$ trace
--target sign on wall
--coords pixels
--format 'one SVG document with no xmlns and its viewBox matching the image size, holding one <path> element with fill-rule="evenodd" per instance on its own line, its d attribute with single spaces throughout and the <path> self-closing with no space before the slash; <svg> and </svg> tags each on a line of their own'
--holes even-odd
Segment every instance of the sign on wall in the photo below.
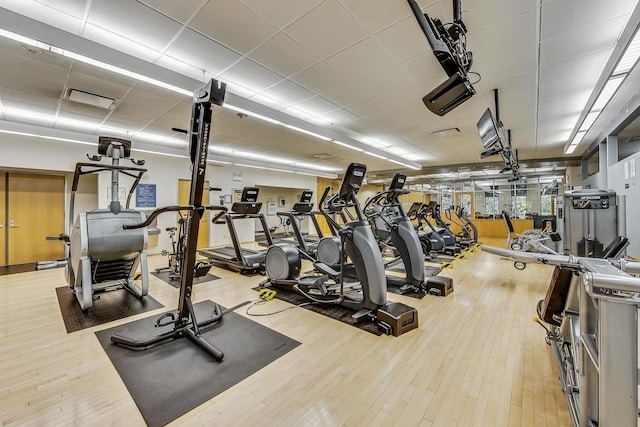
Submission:
<svg viewBox="0 0 640 427">
<path fill-rule="evenodd" d="M 144 184 L 142 183 L 137 186 L 136 191 L 136 207 L 141 208 L 145 208 L 156 207 L 156 184 Z"/>
</svg>

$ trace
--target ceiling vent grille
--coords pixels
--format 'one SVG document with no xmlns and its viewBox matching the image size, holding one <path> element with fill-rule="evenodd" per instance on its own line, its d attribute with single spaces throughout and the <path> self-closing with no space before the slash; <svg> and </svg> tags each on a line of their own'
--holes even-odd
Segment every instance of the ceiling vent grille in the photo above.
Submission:
<svg viewBox="0 0 640 427">
<path fill-rule="evenodd" d="M 456 128 L 450 128 L 436 131 L 432 132 L 433 135 L 438 138 L 445 138 L 457 136 L 462 135 L 463 133 L 459 128 L 455 127 Z"/>
<path fill-rule="evenodd" d="M 111 110 L 115 105 L 115 99 L 110 98 L 75 89 L 70 89 L 67 95 L 67 99 L 71 101 L 104 109 Z"/>
</svg>

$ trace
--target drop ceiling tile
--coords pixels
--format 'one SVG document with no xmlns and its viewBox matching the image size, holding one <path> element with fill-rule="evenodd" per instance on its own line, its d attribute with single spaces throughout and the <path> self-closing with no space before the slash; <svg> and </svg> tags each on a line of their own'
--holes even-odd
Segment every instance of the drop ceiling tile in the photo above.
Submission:
<svg viewBox="0 0 640 427">
<path fill-rule="evenodd" d="M 320 96 L 315 96 L 295 104 L 295 107 L 309 113 L 313 116 L 321 116 L 326 113 L 330 111 L 336 110 L 341 107 L 331 102 Z"/>
<path fill-rule="evenodd" d="M 50 7 L 54 9 L 72 16 L 78 18 L 82 18 L 88 0 L 36 0 L 37 2 Z M 21 0 L 21 1 L 26 3 L 26 0 Z"/>
<path fill-rule="evenodd" d="M 60 111 L 64 112 L 77 114 L 85 116 L 89 116 L 102 119 L 105 119 L 111 111 L 96 107 L 84 104 L 74 102 L 67 100 L 63 100 L 60 104 Z"/>
<path fill-rule="evenodd" d="M 87 22 L 84 27 L 83 33 L 83 37 L 98 43 L 128 54 L 134 57 L 142 59 L 148 62 L 155 62 L 161 55 L 160 50 L 153 49 L 138 43 L 131 39 L 123 37 L 110 31 L 95 25 L 91 23 Z"/>
<path fill-rule="evenodd" d="M 353 81 L 368 75 L 397 61 L 382 47 L 374 37 L 369 37 L 327 59 L 327 61 L 346 75 Z"/>
<path fill-rule="evenodd" d="M 360 85 L 354 82 L 348 82 L 350 83 L 343 84 L 327 91 L 320 93 L 323 97 L 343 107 L 348 107 L 374 97 L 376 92 L 368 87 Z"/>
<path fill-rule="evenodd" d="M 394 88 L 405 84 L 410 78 L 410 77 L 404 68 L 398 62 L 390 61 L 385 67 L 374 70 L 362 78 L 357 80 L 356 83 L 377 92 L 386 90 L 388 91 Z"/>
<path fill-rule="evenodd" d="M 0 56 L 0 85 L 33 94 L 40 94 L 44 97 L 53 98 L 62 96 L 64 86 L 64 81 L 67 74 L 67 67 L 60 66 L 48 63 L 40 60 L 41 56 L 37 54 L 33 55 L 15 55 L 2 53 Z"/>
<path fill-rule="evenodd" d="M 409 15 L 413 17 L 409 5 L 405 2 L 400 2 L 384 0 L 340 0 L 345 6 L 371 34 L 376 34 L 381 30 Z"/>
<path fill-rule="evenodd" d="M 278 28 L 283 29 L 299 18 L 306 14 L 313 9 L 324 0 L 310 0 L 300 1 L 280 0 L 270 0 L 267 2 L 263 0 L 239 0 L 244 4 L 269 21 Z"/>
<path fill-rule="evenodd" d="M 189 77 L 196 80 L 203 81 L 209 80 L 204 76 L 206 75 L 204 69 L 196 67 L 183 61 L 179 60 L 168 55 L 164 54 L 155 62 L 155 64 L 162 67 L 176 72 Z"/>
<path fill-rule="evenodd" d="M 404 61 L 426 52 L 431 53 L 431 49 L 427 39 L 422 33 L 413 15 L 411 17 L 404 19 L 376 34 L 375 37 L 380 43 L 387 50 L 399 61 Z"/>
<path fill-rule="evenodd" d="M 154 9 L 182 23 L 186 23 L 189 18 L 205 4 L 207 3 L 207 0 L 182 0 L 178 1 L 172 0 L 140 0 L 141 2 Z"/>
<path fill-rule="evenodd" d="M 283 80 L 263 91 L 260 95 L 265 95 L 276 101 L 280 104 L 278 109 L 294 104 L 303 100 L 314 96 L 314 93 L 295 83 L 289 80 Z M 258 102 L 260 97 L 255 97 Z"/>
<path fill-rule="evenodd" d="M 312 53 L 283 33 L 279 33 L 260 46 L 254 51 L 248 55 L 250 59 L 284 76 L 288 76 L 296 73 L 316 63 L 320 60 L 317 56 Z"/>
<path fill-rule="evenodd" d="M 164 15 L 134 0 L 120 0 L 118 1 L 92 1 L 87 18 L 88 22 L 126 38 L 161 52 L 181 28 L 180 24 Z"/>
<path fill-rule="evenodd" d="M 190 27 L 226 46 L 242 54 L 246 54 L 276 34 L 279 30 L 261 16 L 238 1 L 220 0 L 210 0 L 191 22 Z"/>
<path fill-rule="evenodd" d="M 32 105 L 39 105 L 46 108 L 56 109 L 58 105 L 61 93 L 62 92 L 51 91 L 49 96 L 45 96 L 44 91 L 36 91 L 30 92 L 0 85 L 0 102 L 4 102 L 8 100 L 19 102 L 21 102 Z"/>
<path fill-rule="evenodd" d="M 250 60 L 245 58 L 235 64 L 221 74 L 220 78 L 240 85 L 256 92 L 259 92 L 269 87 L 282 80 L 282 76 Z"/>
<path fill-rule="evenodd" d="M 564 61 L 603 50 L 611 50 L 614 46 L 626 20 L 626 17 L 621 17 L 608 22 L 604 24 L 598 24 L 590 26 L 584 26 L 577 29 L 570 33 L 566 33 L 553 39 L 547 39 L 541 43 L 541 54 L 540 62 L 542 67 L 552 64 Z"/>
<path fill-rule="evenodd" d="M 297 41 L 323 59 L 327 58 L 367 37 L 368 33 L 362 25 L 336 0 L 327 0 L 319 6 L 288 27 L 285 32 Z"/>
<path fill-rule="evenodd" d="M 79 33 L 81 26 L 81 21 L 80 17 L 74 16 L 71 12 L 75 13 L 75 8 L 72 2 L 62 2 L 57 8 L 51 7 L 42 3 L 31 0 L 3 0 L 1 7 L 5 8 L 56 27 L 75 34 Z M 51 5 L 58 3 L 50 0 Z"/>
<path fill-rule="evenodd" d="M 318 116 L 319 117 L 327 122 L 331 123 L 333 125 L 341 126 L 353 121 L 360 119 L 358 116 L 344 109 L 337 109 Z"/>
<path fill-rule="evenodd" d="M 127 129 L 137 129 L 142 128 L 150 123 L 150 119 L 147 117 L 143 117 L 135 115 L 125 109 L 117 109 L 109 115 L 108 119 L 110 122 L 117 121 L 115 122 L 127 123 L 128 126 Z M 163 126 L 165 132 L 170 132 L 170 127 L 168 126 Z"/>
<path fill-rule="evenodd" d="M 123 114 L 131 114 L 139 117 L 143 117 L 149 119 L 153 119 L 169 111 L 186 98 L 181 95 L 162 91 L 150 90 L 136 86 L 126 96 L 116 107 L 116 111 Z"/>
<path fill-rule="evenodd" d="M 616 18 L 622 18 L 622 26 L 618 28 L 618 34 L 629 19 L 629 15 L 637 4 L 636 0 L 622 0 L 592 1 L 585 5 L 584 1 L 578 0 L 551 1 L 542 7 L 542 16 L 541 37 L 543 41 L 557 37 L 563 34 L 572 33 L 585 27 L 595 25 L 590 36 L 599 38 L 603 33 L 611 33 L 611 26 L 619 27 Z"/>
<path fill-rule="evenodd" d="M 216 76 L 236 62 L 240 60 L 241 56 L 224 46 L 192 30 L 187 28 L 178 37 L 165 52 L 168 55 L 194 67 L 204 69 L 213 75 Z M 202 52 L 208 52 L 204 56 Z"/>
<path fill-rule="evenodd" d="M 333 66 L 323 61 L 316 64 L 290 77 L 290 79 L 315 92 L 318 93 L 331 89 L 343 84 L 348 81 L 347 77 L 341 72 Z"/>
<path fill-rule="evenodd" d="M 131 86 L 124 86 L 119 84 L 113 83 L 106 79 L 99 78 L 83 73 L 72 71 L 69 76 L 67 87 L 118 100 L 123 99 L 131 88 Z"/>
<path fill-rule="evenodd" d="M 417 82 L 421 82 L 441 76 L 446 77 L 445 73 L 435 57 L 431 51 L 429 51 L 404 61 L 401 64 L 412 79 Z"/>
</svg>

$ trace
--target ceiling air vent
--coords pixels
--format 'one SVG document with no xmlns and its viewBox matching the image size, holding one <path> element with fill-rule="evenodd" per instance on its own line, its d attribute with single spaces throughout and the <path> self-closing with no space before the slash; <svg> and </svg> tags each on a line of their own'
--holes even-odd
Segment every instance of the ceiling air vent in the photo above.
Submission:
<svg viewBox="0 0 640 427">
<path fill-rule="evenodd" d="M 436 131 L 432 132 L 433 135 L 438 138 L 444 138 L 462 135 L 463 134 L 461 130 L 459 128 L 455 127 L 456 128 L 450 128 Z"/>
<path fill-rule="evenodd" d="M 104 109 L 110 110 L 114 107 L 115 103 L 115 99 L 110 98 L 75 89 L 69 89 L 67 97 L 68 100 Z"/>
</svg>

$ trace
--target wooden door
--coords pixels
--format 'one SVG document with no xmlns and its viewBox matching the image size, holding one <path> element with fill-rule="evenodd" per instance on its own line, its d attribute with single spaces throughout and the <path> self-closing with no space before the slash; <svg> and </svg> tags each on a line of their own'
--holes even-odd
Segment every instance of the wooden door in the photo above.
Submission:
<svg viewBox="0 0 640 427">
<path fill-rule="evenodd" d="M 0 173 L 0 266 L 6 265 L 6 231 L 7 227 L 6 214 L 6 173 Z"/>
<path fill-rule="evenodd" d="M 209 245 L 209 217 L 210 219 L 209 211 L 205 211 L 200 223 L 197 248 L 207 248 Z M 189 203 L 191 180 L 178 179 L 178 205 L 188 205 Z M 202 199 L 202 206 L 209 206 L 209 182 L 205 180 Z M 187 218 L 186 217 L 186 212 L 181 213 Z"/>
<path fill-rule="evenodd" d="M 8 261 L 9 265 L 60 259 L 64 259 L 64 245 L 58 241 L 47 241 L 46 236 L 56 236 L 65 231 L 64 216 L 64 198 L 65 180 L 64 176 L 56 176 L 22 173 L 8 173 L 8 216 L 7 241 Z"/>
</svg>

